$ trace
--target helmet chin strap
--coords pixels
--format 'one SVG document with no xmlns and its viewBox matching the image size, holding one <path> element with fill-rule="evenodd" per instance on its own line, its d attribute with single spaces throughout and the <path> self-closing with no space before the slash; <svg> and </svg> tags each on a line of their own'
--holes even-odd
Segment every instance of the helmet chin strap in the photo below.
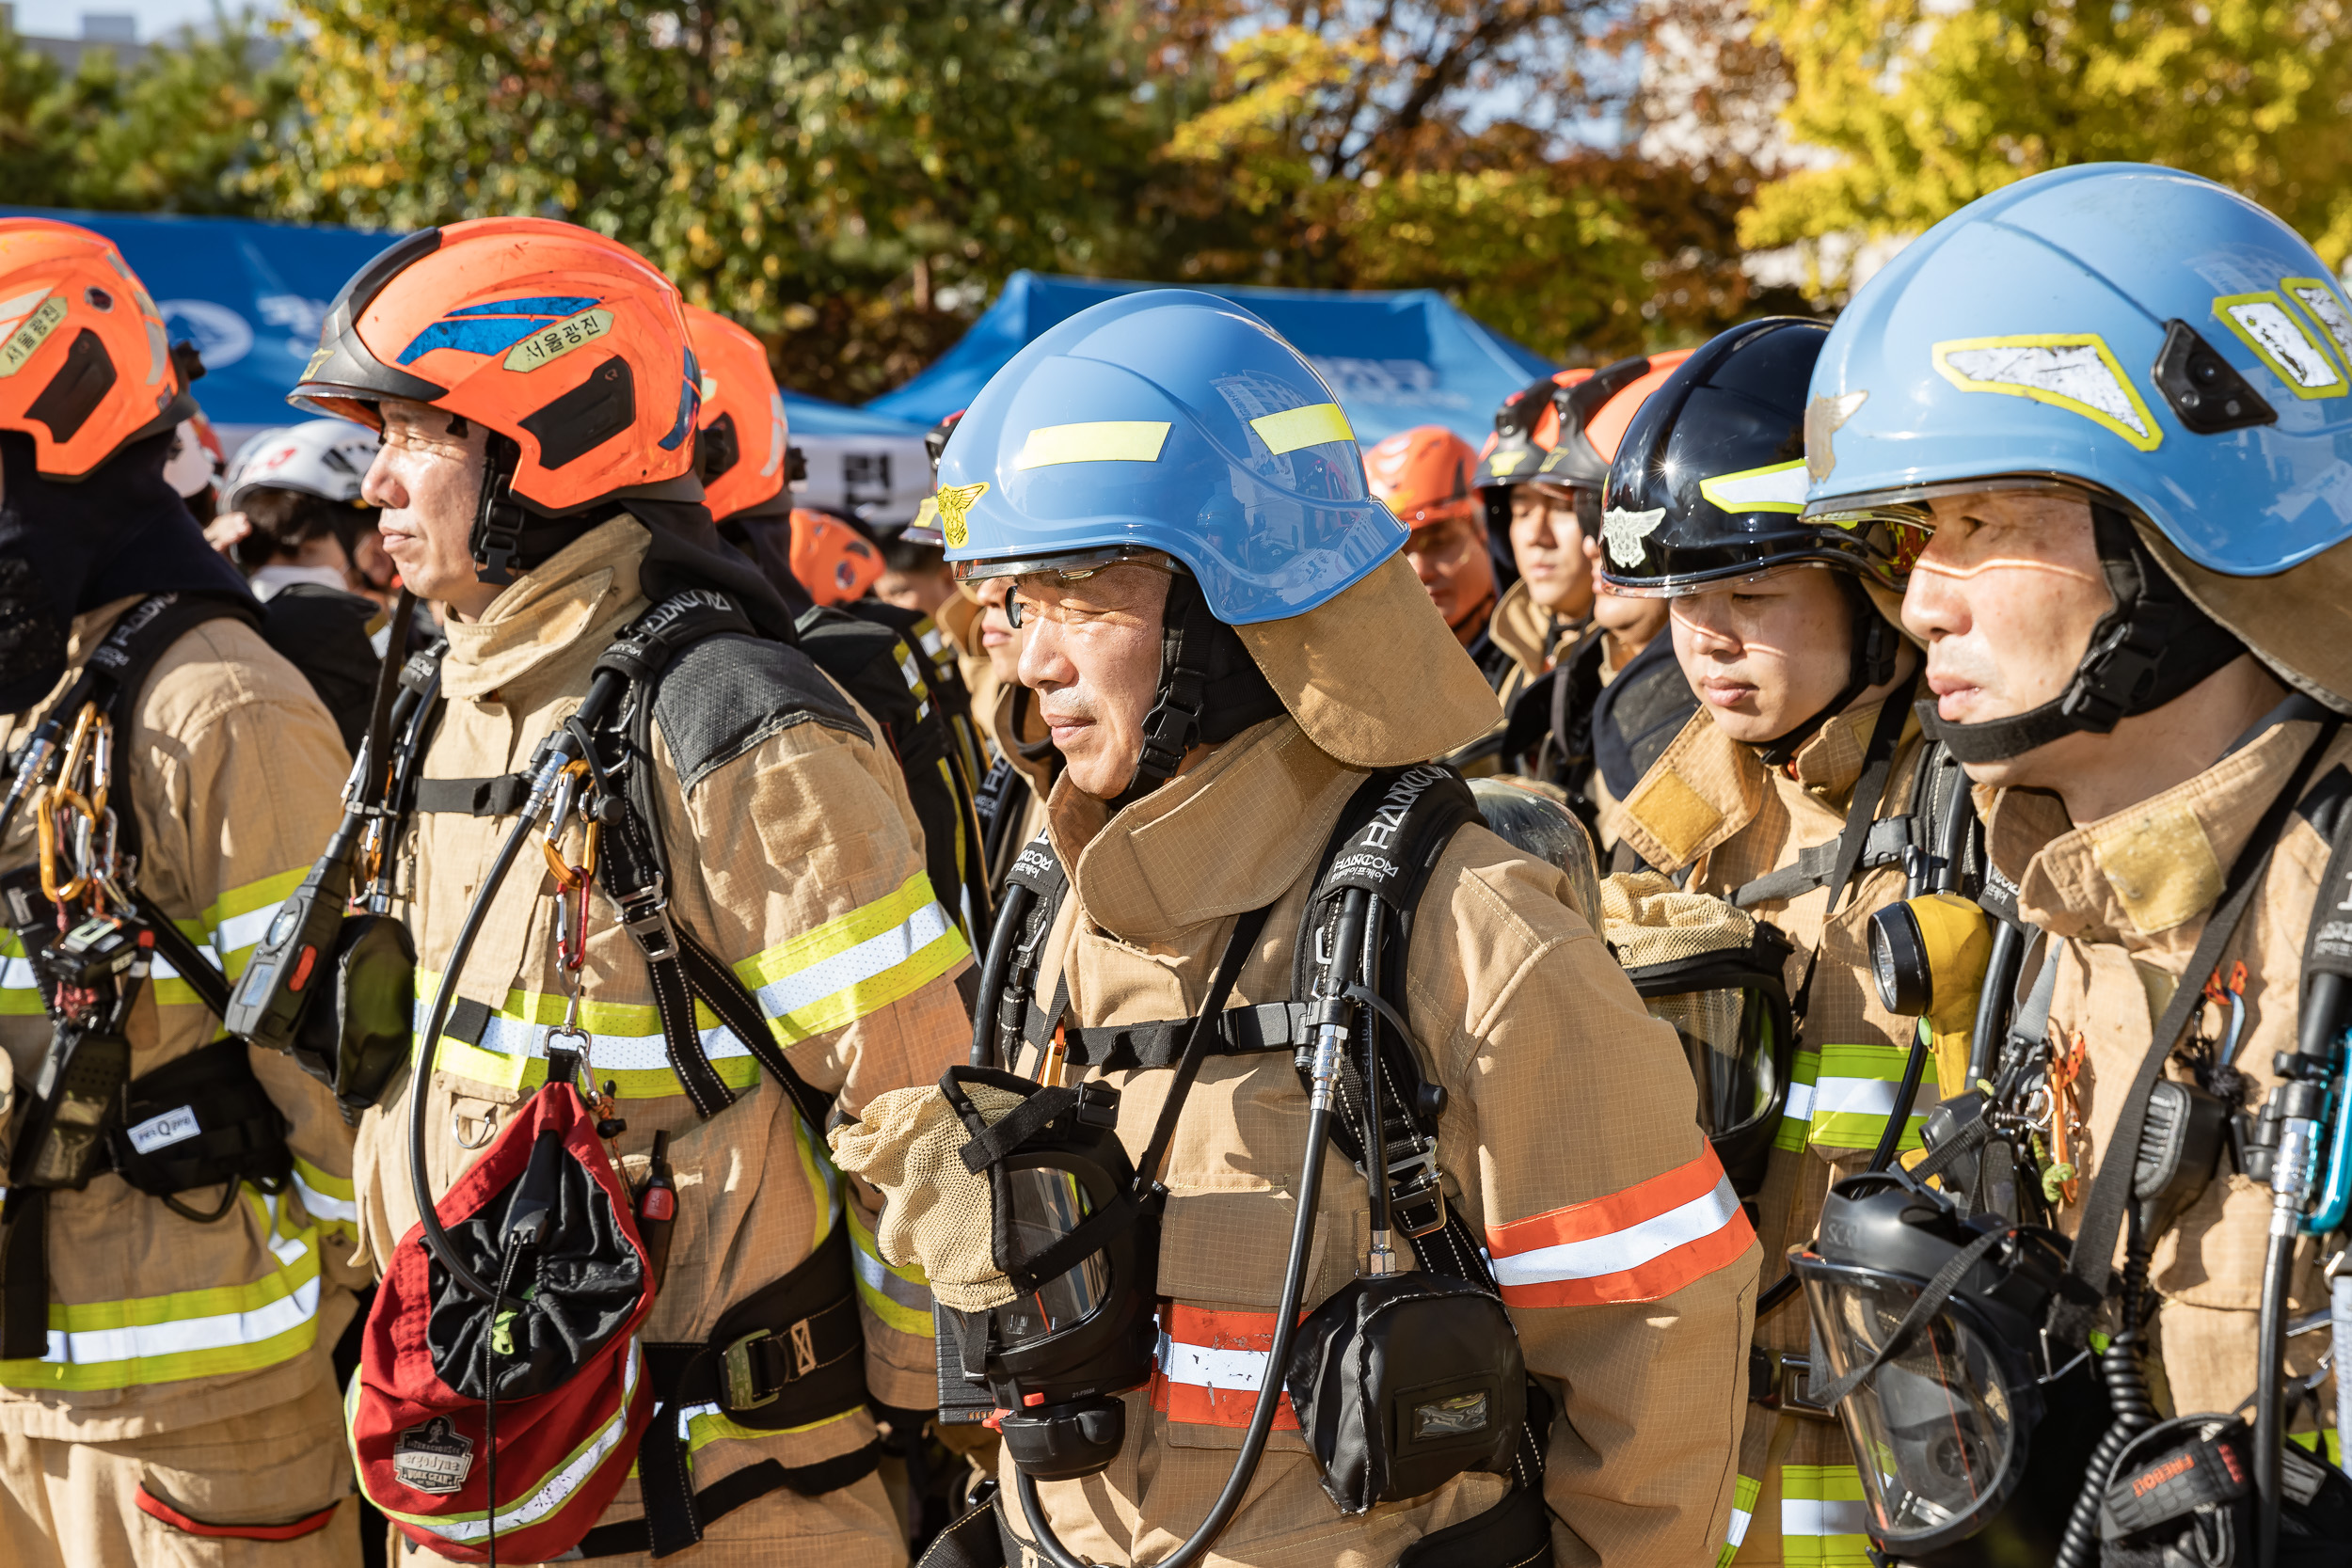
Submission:
<svg viewBox="0 0 2352 1568">
<path fill-rule="evenodd" d="M 2247 651 L 2239 640 L 2199 610 L 2150 552 L 2127 515 L 2107 503 L 2091 502 L 2095 541 L 2115 605 L 2094 627 L 2068 688 L 2057 698 L 2019 714 L 1974 724 L 1947 723 L 1927 710 L 1925 726 L 1962 764 L 1996 762 L 2016 757 L 2073 733 L 2107 734 L 2122 718 L 2145 713 L 2171 702 Z"/>
<path fill-rule="evenodd" d="M 1231 626 L 1215 618 L 1195 578 L 1182 570 L 1172 575 L 1164 610 L 1160 673 L 1154 702 L 1144 720 L 1142 751 L 1128 786 L 1110 803 L 1114 813 L 1143 798 L 1175 774 L 1195 744 L 1222 742 L 1243 729 L 1286 711 Z"/>
<path fill-rule="evenodd" d="M 609 508 L 598 508 L 572 516 L 552 519 L 535 512 L 513 495 L 512 484 L 522 455 L 518 443 L 498 432 L 488 433 L 476 517 L 469 538 L 469 548 L 481 584 L 501 587 L 513 584 L 516 574 L 548 558 L 611 513 Z M 452 435 L 463 435 L 462 417 L 453 415 Z"/>
<path fill-rule="evenodd" d="M 1859 580 L 1847 572 L 1838 571 L 1836 579 L 1850 605 L 1850 669 L 1845 685 L 1820 710 L 1780 736 L 1757 748 L 1764 763 L 1774 768 L 1785 767 L 1811 737 L 1867 691 L 1894 678 L 1900 643 L 1899 634 L 1877 608 Z"/>
</svg>

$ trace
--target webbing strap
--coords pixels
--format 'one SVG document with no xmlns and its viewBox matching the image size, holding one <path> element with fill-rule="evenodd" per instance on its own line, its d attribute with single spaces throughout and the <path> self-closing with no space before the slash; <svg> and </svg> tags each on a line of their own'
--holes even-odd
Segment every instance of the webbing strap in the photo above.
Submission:
<svg viewBox="0 0 2352 1568">
<path fill-rule="evenodd" d="M 1199 1017 L 1101 1027 L 1063 1026 L 1060 1036 L 1070 1064 L 1117 1071 L 1156 1069 L 1173 1065 Z M 1248 1055 L 1290 1050 L 1311 1042 L 1310 1005 L 1300 1002 L 1279 1002 L 1224 1009 L 1203 1049 L 1214 1056 Z M 1058 985 L 1052 1008 L 1028 1007 L 1022 1037 L 1028 1044 L 1042 1049 L 1055 1038 L 1055 1020 L 1067 1011 L 1067 982 Z"/>
<path fill-rule="evenodd" d="M 1801 851 L 1793 863 L 1752 879 L 1726 894 L 1726 901 L 1740 908 L 1769 901 L 1793 899 L 1830 882 L 1836 875 L 1838 859 L 1846 845 L 1848 833 L 1842 831 L 1836 837 Z M 1878 819 L 1867 828 L 1857 870 L 1901 863 L 1905 850 L 1914 843 L 1914 817 L 1906 815 Z"/>
<path fill-rule="evenodd" d="M 412 810 L 419 813 L 468 815 L 479 817 L 499 817 L 516 814 L 526 802 L 532 782 L 531 775 L 517 772 L 485 778 L 419 779 L 414 782 Z"/>
<path fill-rule="evenodd" d="M 2209 919 L 2187 962 L 2169 1004 L 2154 1026 L 2148 1050 L 2122 1102 L 2122 1112 L 2105 1145 L 2111 1157 L 2102 1159 L 2085 1205 L 2069 1262 L 2069 1276 L 2085 1288 L 2082 1299 L 2062 1303 L 2053 1315 L 2052 1331 L 2065 1342 L 2076 1337 L 2107 1291 L 2117 1237 L 2132 1187 L 2153 1085 L 2195 1010 L 2202 1003 L 2202 977 L 2213 973 L 2264 879 L 2279 839 L 2318 764 L 2339 732 L 2341 721 L 2332 717 L 2324 721 L 2287 781 L 2276 795 L 2231 870 L 2223 898 Z"/>
<path fill-rule="evenodd" d="M 1916 669 L 1881 707 L 1865 752 L 1865 766 L 1851 797 L 1845 828 L 1834 842 L 1839 849 L 1827 884 L 1829 891 L 1823 911 L 1824 934 L 1867 848 L 1868 832 L 1865 825 L 1872 820 L 1893 769 L 1894 754 L 1911 710 L 1911 697 L 1918 677 Z M 1804 975 L 1792 997 L 1792 1011 L 1802 1031 L 1809 1006 L 1810 984 L 1817 971 L 1821 946 L 1817 942 L 1807 957 Z"/>
<path fill-rule="evenodd" d="M 142 889 L 132 889 L 133 904 L 139 918 L 151 928 L 156 954 L 166 959 L 215 1017 L 225 1017 L 232 989 L 223 973 Z"/>
<path fill-rule="evenodd" d="M 40 1360 L 47 1353 L 49 1291 L 45 1259 L 47 1189 L 18 1187 L 8 1189 L 0 1216 L 0 1360 Z"/>
</svg>

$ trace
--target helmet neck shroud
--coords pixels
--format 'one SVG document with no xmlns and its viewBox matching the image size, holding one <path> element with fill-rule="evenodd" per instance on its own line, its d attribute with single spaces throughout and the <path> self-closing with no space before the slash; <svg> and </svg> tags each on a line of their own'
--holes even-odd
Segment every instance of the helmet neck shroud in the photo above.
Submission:
<svg viewBox="0 0 2352 1568">
<path fill-rule="evenodd" d="M 1172 574 L 1163 612 L 1161 665 L 1154 701 L 1144 721 L 1142 752 L 1129 784 L 1112 803 L 1113 811 L 1131 804 L 1174 775 L 1194 744 L 1218 744 L 1252 725 L 1285 712 L 1285 707 L 1231 626 L 1215 618 L 1193 575 L 1180 567 Z"/>
<path fill-rule="evenodd" d="M 2245 644 L 2201 610 L 2149 551 L 2129 515 L 2111 501 L 2094 498 L 2090 502 L 2098 553 L 2115 605 L 2092 628 L 2085 654 L 2061 695 L 2019 714 L 1974 724 L 1947 723 L 1928 713 L 1926 726 L 1962 764 L 2007 761 L 2073 733 L 2107 734 L 2121 719 L 2152 711 L 2178 698 L 2247 651 Z"/>
</svg>

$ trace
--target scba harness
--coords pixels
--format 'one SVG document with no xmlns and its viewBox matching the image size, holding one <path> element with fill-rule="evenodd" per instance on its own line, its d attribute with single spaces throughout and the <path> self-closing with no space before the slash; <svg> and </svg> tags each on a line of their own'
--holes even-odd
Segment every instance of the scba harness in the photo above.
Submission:
<svg viewBox="0 0 2352 1568">
<path fill-rule="evenodd" d="M 568 1024 L 549 1032 L 548 1083 L 512 1114 L 487 1149 L 437 1203 L 425 1184 L 423 1094 L 412 1092 L 408 1135 L 421 1221 L 387 1269 L 405 1288 L 379 1295 L 353 1397 L 353 1437 L 363 1487 L 412 1539 L 469 1560 L 494 1560 L 501 1542 L 523 1556 L 672 1554 L 695 1544 L 709 1522 L 780 1487 L 813 1497 L 854 1482 L 876 1465 L 875 1446 L 796 1469 L 768 1459 L 696 1490 L 686 1424 L 699 1411 L 762 1433 L 806 1426 L 865 1404 L 863 1345 L 846 1226 L 789 1273 L 731 1306 L 701 1341 L 646 1342 L 639 1333 L 660 1282 L 676 1196 L 664 1181 L 659 1140 L 646 1180 L 633 1193 L 620 1180 L 606 1142 L 625 1131 L 609 1085 L 595 1085 L 586 1033 Z M 656 728 L 684 779 L 697 776 L 788 723 L 818 722 L 866 738 L 857 715 L 797 649 L 762 637 L 726 594 L 693 587 L 670 595 L 628 626 L 596 659 L 587 696 L 516 775 L 428 781 L 415 777 L 433 723 L 421 706 L 387 774 L 392 809 L 517 817 L 473 898 L 425 1017 L 413 1085 L 428 1083 L 442 1037 L 480 1041 L 491 1010 L 454 990 L 497 887 L 537 829 L 559 888 L 559 964 L 577 973 L 592 879 L 645 958 L 667 1060 L 699 1116 L 716 1117 L 738 1098 L 709 1064 L 695 1008 L 706 1006 L 777 1084 L 814 1135 L 821 1136 L 833 1105 L 790 1066 L 744 983 L 671 911 L 672 861 L 657 828 Z M 634 1462 L 645 1517 L 590 1528 Z M 573 1322 L 566 1303 L 593 1283 L 608 1307 Z M 411 666 L 408 687 L 429 691 L 435 675 Z M 531 1347 L 560 1342 L 560 1357 L 534 1357 Z M 576 823 L 580 854 L 562 849 Z"/>
<path fill-rule="evenodd" d="M 1057 1568 L 1075 1563 L 1047 1525 L 1034 1482 L 1093 1474 L 1114 1460 L 1125 1439 L 1120 1393 L 1152 1375 L 1159 1216 L 1168 1194 L 1157 1179 L 1189 1088 L 1207 1056 L 1291 1053 L 1311 1107 L 1291 1249 L 1263 1384 L 1232 1476 L 1206 1520 L 1159 1568 L 1194 1561 L 1233 1517 L 1286 1392 L 1334 1504 L 1344 1514 L 1433 1491 L 1468 1470 L 1501 1471 L 1513 1484 L 1495 1508 L 1412 1545 L 1399 1561 L 1418 1567 L 1549 1561 L 1549 1533 L 1540 1492 L 1550 1403 L 1530 1378 L 1486 1256 L 1442 1190 L 1435 1132 L 1446 1091 L 1427 1078 L 1398 1006 L 1417 902 L 1454 832 L 1481 818 L 1475 800 L 1452 768 L 1427 764 L 1373 773 L 1350 800 L 1323 852 L 1294 948 L 1294 1000 L 1231 1008 L 1225 1004 L 1270 910 L 1240 915 L 1196 1017 L 1105 1028 L 1067 1024 L 1067 979 L 1042 1006 L 1034 994 L 1043 947 L 1069 885 L 1042 837 L 1017 861 L 983 976 L 972 1068 L 953 1070 L 941 1085 L 971 1133 L 961 1160 L 992 1183 L 995 1258 L 1017 1293 L 1009 1305 L 976 1313 L 941 1307 L 941 1421 L 993 1419 L 1017 1465 L 1017 1493 L 1032 1537 Z M 1300 1320 L 1327 1135 L 1368 1182 L 1371 1248 L 1362 1275 Z M 1131 1167 L 1114 1134 L 1119 1091 L 1097 1079 L 1060 1087 L 1068 1069 L 1175 1073 L 1142 1160 Z M 1017 1561 L 1000 1519 L 978 1511 L 952 1527 L 927 1563 Z M 1395 1231 L 1411 1238 L 1421 1269 L 1401 1273 Z M 994 1091 L 1014 1108 L 980 1115 L 976 1085 Z M 1040 1065 L 1038 1079 L 1008 1072 L 1025 1047 Z M 1043 1170 L 1059 1184 L 1020 1184 Z"/>
<path fill-rule="evenodd" d="M 38 863 L 0 879 L 0 902 L 52 1021 L 52 1041 L 12 1116 L 6 1210 L 0 1212 L 0 1358 L 39 1360 L 48 1354 L 47 1198 L 52 1190 L 80 1190 L 110 1171 L 195 1223 L 215 1223 L 230 1214 L 245 1183 L 272 1195 L 283 1191 L 293 1170 L 285 1118 L 256 1079 L 241 1040 L 220 1039 L 135 1078 L 126 1029 L 138 993 L 153 978 L 177 977 L 216 1016 L 225 1009 L 230 988 L 216 964 L 139 886 L 140 844 L 129 739 L 140 696 L 163 654 L 195 627 L 224 617 L 260 625 L 254 607 L 224 597 L 173 593 L 151 595 L 121 615 L 10 761 L 12 776 L 0 815 L 0 839 L 22 808 L 37 814 Z M 182 1201 L 182 1195 L 218 1186 L 221 1196 L 206 1211 Z"/>
</svg>

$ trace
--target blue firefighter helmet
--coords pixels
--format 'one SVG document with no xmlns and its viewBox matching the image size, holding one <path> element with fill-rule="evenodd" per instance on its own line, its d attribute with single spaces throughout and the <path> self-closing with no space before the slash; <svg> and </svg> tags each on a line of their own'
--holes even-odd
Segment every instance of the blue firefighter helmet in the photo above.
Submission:
<svg viewBox="0 0 2352 1568">
<path fill-rule="evenodd" d="M 1809 515 L 1834 515 L 2010 481 L 2074 485 L 2123 503 L 2199 567 L 2235 577 L 2277 574 L 2352 536 L 2352 312 L 2321 259 L 2288 227 L 2258 205 L 2197 176 L 2138 164 L 2069 166 L 2027 179 L 1977 200 L 1928 231 L 1861 289 L 1830 333 L 1811 380 L 1806 422 Z"/>
<path fill-rule="evenodd" d="M 965 579 L 1073 566 L 1144 552 L 1165 552 L 1190 572 L 1216 620 L 1235 626 L 1295 617 L 1329 601 L 1398 552 L 1406 529 L 1369 491 L 1354 434 L 1331 389 L 1301 355 L 1250 311 L 1215 295 L 1154 289 L 1099 303 L 1038 337 L 994 374 L 955 429 L 940 459 L 938 503 L 947 559 Z"/>
</svg>

